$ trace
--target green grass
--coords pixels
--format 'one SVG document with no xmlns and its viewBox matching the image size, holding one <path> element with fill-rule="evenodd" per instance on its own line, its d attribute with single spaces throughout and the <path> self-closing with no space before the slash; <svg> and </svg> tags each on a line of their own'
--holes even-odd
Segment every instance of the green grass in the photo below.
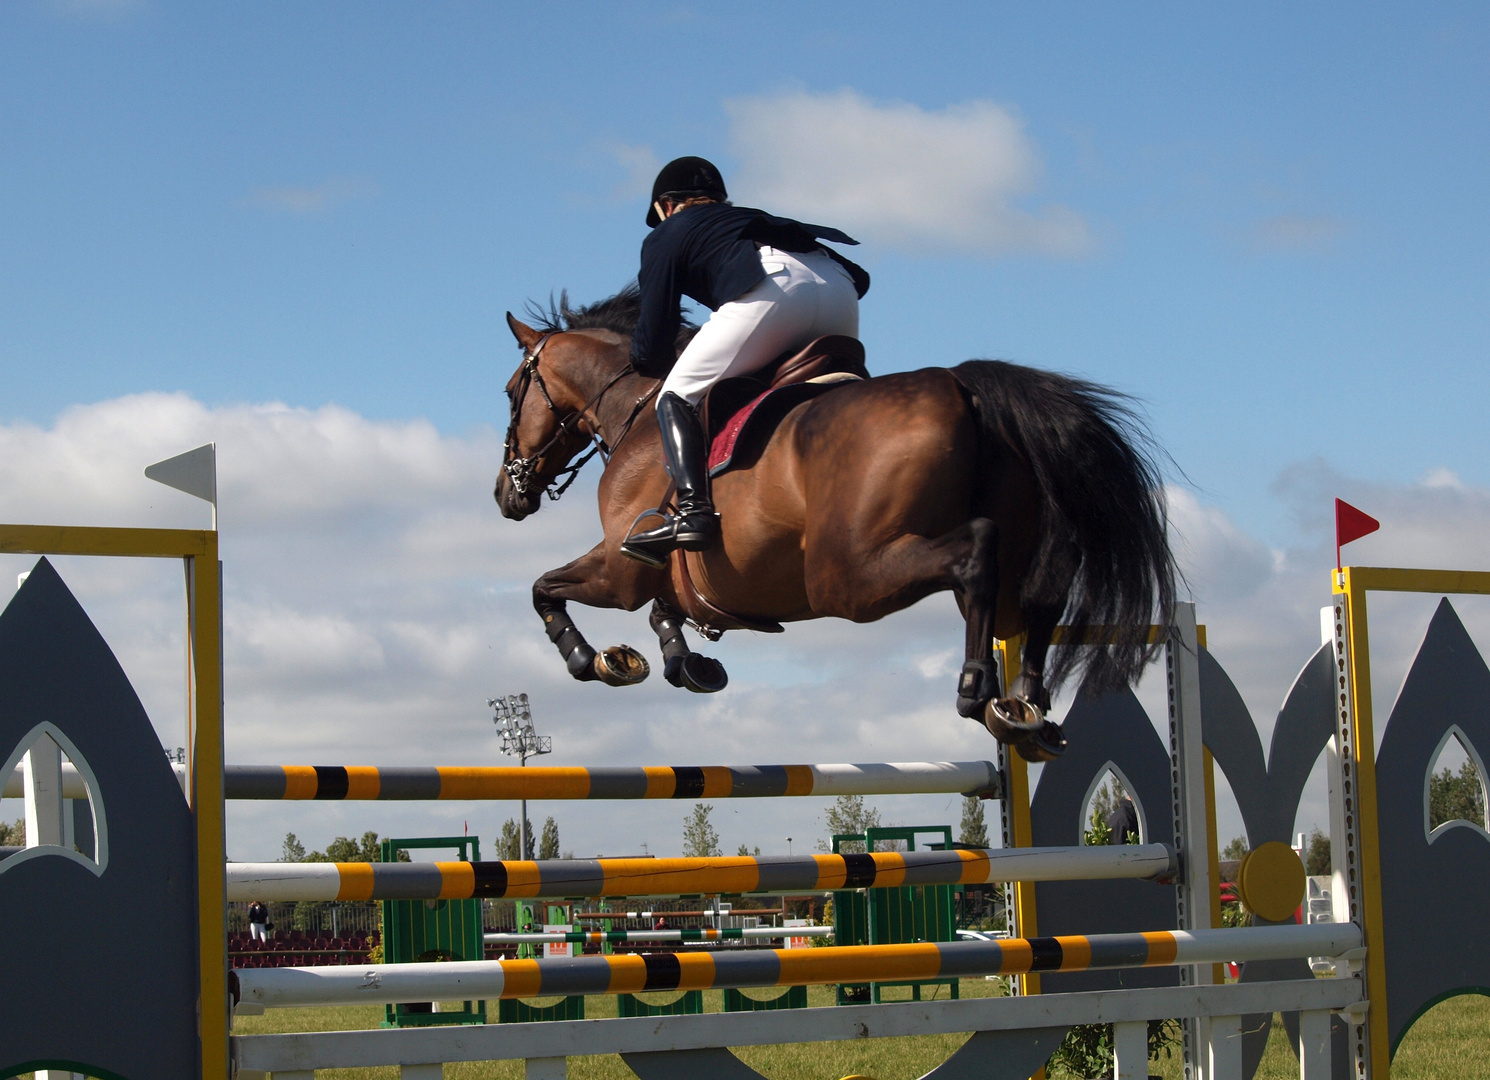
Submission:
<svg viewBox="0 0 1490 1080">
<path fill-rule="evenodd" d="M 881 1080 L 915 1080 L 952 1055 L 965 1039 L 963 1034 L 741 1048 L 736 1052 L 743 1061 L 773 1080 L 834 1080 L 855 1073 Z M 1404 1039 L 1393 1063 L 1392 1080 L 1483 1080 L 1490 1077 L 1490 998 L 1465 996 L 1448 1000 L 1426 1013 Z M 295 1031 L 348 1030 L 377 1027 L 383 1016 L 382 1007 L 363 1007 L 272 1010 L 258 1017 L 239 1017 L 235 1022 L 235 1034 Z M 1286 1080 L 1298 1077 L 1297 1066 L 1280 1019 L 1276 1018 L 1256 1080 Z M 573 1080 L 633 1080 L 633 1075 L 615 1055 L 569 1059 L 569 1073 Z M 522 1080 L 521 1061 L 446 1065 L 446 1080 Z M 397 1080 L 397 1068 L 365 1070 L 325 1070 L 317 1074 L 319 1080 Z M 1001 983 L 969 978 L 961 982 L 962 997 L 981 997 L 1001 993 Z M 616 1016 L 614 997 L 596 996 L 586 999 L 586 1017 Z M 1180 1080 L 1182 1068 L 1178 1055 L 1151 1063 L 1151 1071 L 1170 1080 Z M 809 988 L 809 1005 L 826 1006 L 833 1002 L 831 988 Z M 705 993 L 706 1009 L 718 1012 L 720 994 Z M 643 995 L 660 1003 L 672 995 Z M 904 990 L 886 992 L 904 996 Z"/>
</svg>

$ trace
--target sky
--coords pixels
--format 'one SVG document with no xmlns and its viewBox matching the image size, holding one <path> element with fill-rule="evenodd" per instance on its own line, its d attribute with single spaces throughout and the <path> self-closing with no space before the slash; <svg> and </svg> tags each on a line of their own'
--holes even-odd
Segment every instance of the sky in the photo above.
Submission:
<svg viewBox="0 0 1490 1080">
<path fill-rule="evenodd" d="M 699 153 L 720 163 L 735 201 L 846 229 L 875 281 L 861 314 L 871 371 L 886 372 L 992 356 L 1075 373 L 1135 395 L 1168 455 L 1174 537 L 1211 643 L 1265 731 L 1318 638 L 1317 608 L 1328 602 L 1332 498 L 1345 497 L 1384 522 L 1348 552 L 1353 562 L 1484 569 L 1490 492 L 1486 388 L 1490 17 L 1479 5 L 1253 5 L 1234 11 L 1077 5 L 754 4 L 749 19 L 716 6 L 613 4 L 184 4 L 134 0 L 8 0 L 0 19 L 0 518 L 16 522 L 204 526 L 204 505 L 144 480 L 144 465 L 210 440 L 218 443 L 226 591 L 227 747 L 230 762 L 497 764 L 486 698 L 525 691 L 560 764 L 962 759 L 988 756 L 988 739 L 950 709 L 962 629 L 946 595 L 873 625 L 801 624 L 779 638 L 735 633 L 708 649 L 730 668 L 730 689 L 702 699 L 654 681 L 626 691 L 569 682 L 528 603 L 531 579 L 597 539 L 594 472 L 528 522 L 504 522 L 490 498 L 506 416 L 501 389 L 519 357 L 502 315 L 566 289 L 579 302 L 610 295 L 634 276 L 651 176 L 671 156 Z M 122 659 L 167 746 L 181 744 L 180 572 L 171 566 L 61 560 L 57 564 Z M 229 855 L 271 859 L 290 829 L 315 848 L 346 832 L 495 834 L 509 807 L 233 804 Z M 680 808 L 555 806 L 564 847 L 578 854 L 675 853 L 682 841 Z M 777 850 L 825 835 L 818 803 L 716 807 L 723 843 Z M 1389 702 L 1432 611 L 1432 598 L 1378 603 L 1376 680 Z M 575 610 L 591 641 L 655 647 L 642 615 Z M 956 821 L 956 799 L 882 799 L 887 821 Z M 1322 785 L 1314 784 L 1297 827 L 1324 823 Z M 1490 630 L 1480 600 L 1457 604 L 1473 633 Z M 0 557 L 0 598 L 30 560 Z M 1150 676 L 1140 694 L 1157 717 L 1161 690 Z"/>
</svg>

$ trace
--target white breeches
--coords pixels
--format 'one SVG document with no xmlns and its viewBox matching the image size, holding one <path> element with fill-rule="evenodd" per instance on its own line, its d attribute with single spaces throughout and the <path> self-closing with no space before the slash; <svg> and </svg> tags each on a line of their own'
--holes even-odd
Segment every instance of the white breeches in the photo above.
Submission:
<svg viewBox="0 0 1490 1080">
<path fill-rule="evenodd" d="M 831 334 L 858 336 L 858 297 L 849 273 L 824 252 L 788 253 L 765 246 L 759 251 L 767 277 L 747 292 L 713 312 L 683 352 L 660 388 L 659 396 L 670 391 L 696 406 L 711 386 L 723 378 L 755 372 L 788 351 L 800 350 L 818 337 Z"/>
</svg>

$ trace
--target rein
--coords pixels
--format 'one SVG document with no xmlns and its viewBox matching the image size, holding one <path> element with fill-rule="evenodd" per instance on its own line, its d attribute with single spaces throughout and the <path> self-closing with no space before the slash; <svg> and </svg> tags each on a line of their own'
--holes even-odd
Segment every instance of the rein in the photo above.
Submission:
<svg viewBox="0 0 1490 1080">
<path fill-rule="evenodd" d="M 503 468 L 518 496 L 526 496 L 538 476 L 537 462 L 565 438 L 623 377 L 635 371 L 629 362 L 581 409 L 564 417 L 551 397 L 538 365 L 541 354 L 555 331 L 543 335 L 531 350 L 524 349 L 518 388 L 512 396 L 511 417 L 504 444 L 505 461 Z M 638 415 L 660 387 L 660 382 L 636 400 L 614 444 L 609 446 L 598 430 L 598 415 L 594 431 L 588 435 L 593 444 L 577 461 L 556 473 L 545 489 L 550 500 L 557 501 L 572 484 L 586 464 L 598 454 L 607 462 L 629 433 Z M 517 430 L 528 388 L 536 384 L 552 414 L 561 418 L 555 432 L 544 445 L 528 456 L 517 456 Z"/>
</svg>

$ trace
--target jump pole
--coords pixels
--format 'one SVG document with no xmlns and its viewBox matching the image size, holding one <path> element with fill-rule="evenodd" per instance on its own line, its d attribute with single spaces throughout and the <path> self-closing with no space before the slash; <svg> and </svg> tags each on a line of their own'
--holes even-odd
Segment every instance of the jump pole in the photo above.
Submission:
<svg viewBox="0 0 1490 1080">
<path fill-rule="evenodd" d="M 1360 946 L 1361 931 L 1352 924 L 1317 924 L 1024 939 L 718 952 L 638 954 L 545 959 L 420 963 L 350 967 L 244 969 L 235 972 L 237 1002 L 265 1008 L 385 1003 L 416 1000 L 528 998 L 556 994 L 605 994 L 829 984 L 1018 974 L 1044 970 L 1072 971 L 1183 965 L 1341 955 Z"/>
<path fill-rule="evenodd" d="M 990 761 L 954 761 L 730 766 L 545 767 L 236 765 L 225 768 L 224 797 L 230 800 L 384 800 L 407 801 L 454 800 L 588 800 L 695 799 L 865 796 L 907 794 L 958 794 L 999 797 L 999 767 Z"/>
<path fill-rule="evenodd" d="M 228 899 L 240 901 L 425 900 L 487 898 L 573 898 L 805 892 L 912 885 L 977 885 L 1015 881 L 1150 879 L 1175 873 L 1175 853 L 1164 844 L 1140 845 L 823 854 L 807 856 L 685 858 L 403 863 L 227 863 Z"/>
</svg>

